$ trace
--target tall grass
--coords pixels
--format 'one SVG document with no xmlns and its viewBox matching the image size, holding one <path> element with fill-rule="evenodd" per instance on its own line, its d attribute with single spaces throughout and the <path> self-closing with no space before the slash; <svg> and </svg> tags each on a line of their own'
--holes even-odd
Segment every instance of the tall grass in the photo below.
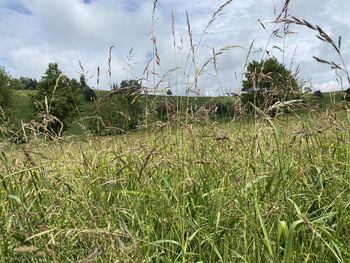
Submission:
<svg viewBox="0 0 350 263">
<path fill-rule="evenodd" d="M 316 119 L 306 116 L 277 120 L 273 123 L 263 119 L 254 123 L 237 123 L 230 125 L 207 125 L 178 129 L 164 128 L 157 131 L 141 132 L 131 135 L 109 138 L 45 144 L 34 142 L 22 147 L 16 147 L 10 144 L 1 146 L 1 203 L 0 258 L 3 262 L 35 262 L 40 257 L 49 262 L 118 262 L 273 262 L 346 262 L 350 259 L 349 226 L 349 135 L 344 115 L 325 115 Z"/>
</svg>

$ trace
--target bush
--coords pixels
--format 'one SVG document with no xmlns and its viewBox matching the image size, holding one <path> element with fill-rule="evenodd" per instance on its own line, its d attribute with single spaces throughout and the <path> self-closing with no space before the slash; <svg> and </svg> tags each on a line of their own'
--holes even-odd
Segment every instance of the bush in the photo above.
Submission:
<svg viewBox="0 0 350 263">
<path fill-rule="evenodd" d="M 77 86 L 74 82 L 69 80 L 69 78 L 62 74 L 58 67 L 58 63 L 53 63 L 48 66 L 45 74 L 42 78 L 37 87 L 37 92 L 35 96 L 33 96 L 32 101 L 33 106 L 36 116 L 43 115 L 47 116 L 48 114 L 52 116 L 52 120 L 49 124 L 48 130 L 60 136 L 61 131 L 66 130 L 78 114 L 79 110 L 79 94 Z M 45 121 L 44 119 L 38 121 Z"/>
<path fill-rule="evenodd" d="M 296 99 L 300 97 L 300 91 L 299 86 L 295 77 L 284 65 L 278 62 L 276 58 L 271 58 L 261 62 L 253 61 L 248 65 L 245 75 L 245 79 L 243 82 L 243 86 L 242 103 L 252 109 L 249 104 L 250 102 L 267 113 L 271 110 L 271 106 L 278 102 L 282 102 Z"/>
<path fill-rule="evenodd" d="M 24 89 L 35 90 L 38 84 L 37 80 L 35 79 L 30 78 L 26 77 L 22 77 L 19 79 L 24 86 Z"/>
</svg>

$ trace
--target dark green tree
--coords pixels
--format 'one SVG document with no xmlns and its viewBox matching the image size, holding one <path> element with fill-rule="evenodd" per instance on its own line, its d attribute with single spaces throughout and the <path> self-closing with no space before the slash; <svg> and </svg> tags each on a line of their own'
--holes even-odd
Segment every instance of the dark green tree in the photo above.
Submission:
<svg viewBox="0 0 350 263">
<path fill-rule="evenodd" d="M 253 61 L 249 63 L 245 75 L 245 80 L 243 80 L 243 92 L 242 99 L 243 105 L 251 105 L 248 103 L 251 103 L 263 110 L 267 112 L 272 105 L 281 100 L 281 102 L 295 99 L 300 97 L 300 89 L 296 77 L 282 64 L 278 62 L 276 58 L 271 58 L 259 62 L 257 61 Z"/>
<path fill-rule="evenodd" d="M 48 129 L 55 134 L 59 134 L 59 131 L 63 131 L 66 130 L 77 115 L 79 111 L 79 99 L 78 94 L 79 94 L 77 82 L 69 80 L 69 78 L 63 74 L 59 68 L 57 63 L 51 63 L 48 67 L 37 87 L 37 93 L 32 99 L 33 107 L 36 114 L 44 113 L 54 117 L 54 120 L 48 125 Z"/>
<path fill-rule="evenodd" d="M 131 79 L 133 80 L 125 80 L 121 81 L 120 86 L 120 88 L 133 87 L 139 87 L 140 85 L 138 80 L 137 80 Z"/>
<path fill-rule="evenodd" d="M 8 114 L 9 114 L 13 107 L 15 98 L 14 96 L 13 87 L 11 82 L 11 78 L 4 68 L 0 67 L 0 110 L 7 115 Z"/>
<path fill-rule="evenodd" d="M 34 79 L 26 77 L 20 77 L 20 79 L 19 79 L 24 86 L 23 88 L 25 89 L 34 90 L 35 90 L 38 83 L 36 79 Z"/>
</svg>

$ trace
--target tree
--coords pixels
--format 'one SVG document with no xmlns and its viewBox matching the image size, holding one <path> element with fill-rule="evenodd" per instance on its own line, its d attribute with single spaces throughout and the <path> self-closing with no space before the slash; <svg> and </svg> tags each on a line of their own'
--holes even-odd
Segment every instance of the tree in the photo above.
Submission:
<svg viewBox="0 0 350 263">
<path fill-rule="evenodd" d="M 13 89 L 17 90 L 21 90 L 26 89 L 26 88 L 25 84 L 19 79 L 13 78 L 10 80 L 10 84 Z"/>
<path fill-rule="evenodd" d="M 276 58 L 271 58 L 259 62 L 257 61 L 253 61 L 249 63 L 245 76 L 245 80 L 243 80 L 242 99 L 243 105 L 246 105 L 250 103 L 267 112 L 271 110 L 271 106 L 277 102 L 287 101 L 299 98 L 300 94 L 299 86 L 295 77 L 284 65 L 278 62 Z"/>
<path fill-rule="evenodd" d="M 38 83 L 36 79 L 34 79 L 26 77 L 20 77 L 20 79 L 19 79 L 24 86 L 23 88 L 26 89 L 35 90 Z"/>
<path fill-rule="evenodd" d="M 133 80 L 125 80 L 121 81 L 120 86 L 120 88 L 133 87 L 133 88 L 135 87 L 139 87 L 140 85 L 138 80 L 137 80 L 131 79 Z"/>
<path fill-rule="evenodd" d="M 4 68 L 0 67 L 0 115 L 1 117 L 1 111 L 7 115 L 11 110 L 14 104 L 14 98 L 13 87 L 11 82 L 11 78 Z"/>
<path fill-rule="evenodd" d="M 59 70 L 57 62 L 49 64 L 44 76 L 42 78 L 37 87 L 37 93 L 32 99 L 33 106 L 35 114 L 48 114 L 54 118 L 48 126 L 49 131 L 58 134 L 62 129 L 62 131 L 66 130 L 77 115 L 79 111 L 78 85 L 72 79 L 72 81 Z"/>
</svg>

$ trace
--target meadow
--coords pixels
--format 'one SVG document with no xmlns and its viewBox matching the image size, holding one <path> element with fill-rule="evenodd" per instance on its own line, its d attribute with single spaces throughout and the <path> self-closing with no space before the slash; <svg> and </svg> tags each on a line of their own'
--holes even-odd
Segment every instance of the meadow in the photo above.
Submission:
<svg viewBox="0 0 350 263">
<path fill-rule="evenodd" d="M 247 121 L 237 121 L 219 124 L 208 121 L 179 127 L 175 125 L 162 125 L 130 134 L 112 137 L 87 136 L 83 139 L 72 136 L 49 142 L 35 140 L 23 145 L 1 143 L 0 188 L 1 198 L 0 261 L 5 262 L 349 262 L 350 258 L 350 217 L 349 164 L 350 152 L 349 113 L 343 111 L 311 112 L 302 115 L 290 114 L 273 120 L 265 116 Z"/>
</svg>

